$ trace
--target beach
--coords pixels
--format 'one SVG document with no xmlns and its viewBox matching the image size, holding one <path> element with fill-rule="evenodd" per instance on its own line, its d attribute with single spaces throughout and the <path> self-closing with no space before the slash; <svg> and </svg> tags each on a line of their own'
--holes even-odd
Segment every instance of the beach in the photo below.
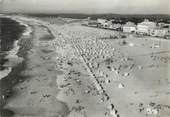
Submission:
<svg viewBox="0 0 170 117">
<path fill-rule="evenodd" d="M 16 20 L 20 21 L 30 27 L 31 32 L 29 34 L 25 33 L 17 43 L 20 47 L 17 54 L 20 58 L 17 62 L 13 59 L 17 65 L 12 70 L 11 74 L 1 80 L 2 89 L 5 91 L 9 90 L 13 94 L 7 95 L 1 111 L 3 112 L 2 117 L 166 117 L 170 116 L 169 110 L 170 110 L 169 100 L 170 90 L 170 76 L 169 72 L 170 66 L 170 41 L 154 37 L 145 36 L 143 37 L 138 37 L 135 35 L 122 33 L 115 31 L 94 28 L 83 26 L 81 24 L 81 20 L 66 18 L 58 18 L 48 19 L 20 16 L 9 16 Z M 126 35 L 124 39 L 122 35 Z M 7 83 L 9 87 L 5 87 Z M 111 37 L 118 37 L 115 39 Z M 4 95 L 1 94 L 2 99 Z"/>
<path fill-rule="evenodd" d="M 35 104 L 34 106 L 28 109 L 23 107 L 24 104 L 22 101 L 22 92 L 27 92 L 27 88 L 28 88 L 29 93 L 28 98 L 30 95 L 34 95 L 34 91 L 31 91 L 35 86 L 40 85 L 46 90 L 43 90 L 47 92 L 49 91 L 55 95 L 55 92 L 58 92 L 55 85 L 49 86 L 49 84 L 42 84 L 40 83 L 45 83 L 46 80 L 44 80 L 39 76 L 40 74 L 39 73 L 34 76 L 33 75 L 34 80 L 30 80 L 35 71 L 39 72 L 39 68 L 38 70 L 36 66 L 35 68 L 37 69 L 30 70 L 32 69 L 28 67 L 32 67 L 37 64 L 38 67 L 40 65 L 44 63 L 38 63 L 37 60 L 42 56 L 38 54 L 34 56 L 34 52 L 33 54 L 34 48 L 36 52 L 37 51 L 37 47 L 36 47 L 39 40 L 39 38 L 43 40 L 44 36 L 50 35 L 47 29 L 47 28 L 42 25 L 27 22 L 30 24 L 28 24 L 31 28 L 32 32 L 28 35 L 26 31 L 20 39 L 16 44 L 21 47 L 17 48 L 19 49 L 16 48 L 10 51 L 12 53 L 8 54 L 7 58 L 11 58 L 12 56 L 12 61 L 5 63 L 5 66 L 9 66 L 11 64 L 16 64 L 18 60 L 18 57 L 16 60 L 16 57 L 15 52 L 19 58 L 23 57 L 23 60 L 13 67 L 11 72 L 5 77 L 1 79 L 1 96 L 2 100 L 1 111 L 1 115 L 2 117 L 6 117 L 17 116 L 15 117 L 21 116 L 23 112 L 24 113 L 23 115 L 25 116 L 31 114 L 37 113 L 42 110 L 41 109 L 44 105 L 44 107 L 43 111 L 47 105 L 46 103 L 40 105 L 40 108 L 37 108 Z M 50 102 L 49 100 L 49 105 L 51 105 L 51 107 L 47 107 L 51 110 L 54 109 L 55 112 L 57 109 L 60 111 L 62 110 L 63 115 L 66 114 L 65 111 L 68 111 L 67 106 L 64 102 L 56 101 L 54 95 Z M 47 94 L 43 94 L 42 89 L 40 88 L 37 94 L 37 99 L 36 98 L 31 99 L 36 101 L 42 96 Z M 25 82 L 27 86 L 29 82 L 30 84 L 31 82 L 30 88 L 29 86 L 25 89 L 22 85 L 25 85 Z M 39 77 L 41 82 L 38 83 L 34 81 L 36 80 L 37 81 L 36 77 Z M 50 77 L 47 80 L 53 80 L 50 82 L 55 82 L 54 78 L 52 79 Z M 12 17 L 15 20 L 22 22 L 24 22 L 16 18 Z M 36 60 L 37 61 L 32 61 L 31 56 L 35 58 Z M 27 102 L 24 97 L 24 99 L 26 106 L 28 102 Z M 46 112 L 46 116 L 51 113 L 50 112 Z M 19 110 L 22 108 L 23 108 L 23 111 Z M 40 71 L 44 69 L 42 68 L 41 67 Z M 15 98 L 16 97 L 20 97 L 21 95 L 21 98 Z M 18 104 L 16 106 L 15 103 L 16 103 L 20 103 Z M 54 102 L 55 103 L 57 104 L 53 106 Z M 20 108 L 19 104 L 20 104 L 22 104 Z M 36 115 L 40 117 L 42 116 L 40 115 Z M 52 38 L 51 36 L 49 39 Z M 19 102 L 17 100 L 19 99 Z M 43 99 L 42 102 L 44 102 Z M 31 60 L 31 65 L 30 63 Z M 62 108 L 57 108 L 60 107 Z M 11 102 L 12 99 L 12 103 Z"/>
</svg>

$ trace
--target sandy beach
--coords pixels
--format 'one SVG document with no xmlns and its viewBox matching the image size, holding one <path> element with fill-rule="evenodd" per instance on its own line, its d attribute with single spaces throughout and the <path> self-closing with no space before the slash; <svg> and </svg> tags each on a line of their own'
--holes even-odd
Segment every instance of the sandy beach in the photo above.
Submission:
<svg viewBox="0 0 170 117">
<path fill-rule="evenodd" d="M 24 66 L 19 74 L 23 79 L 13 87 L 12 86 L 14 94 L 8 98 L 4 108 L 13 112 L 14 113 L 12 117 L 169 117 L 170 115 L 170 63 L 170 41 L 154 37 L 145 36 L 140 38 L 135 35 L 129 35 L 125 38 L 121 38 L 124 34 L 120 32 L 108 30 L 86 27 L 81 25 L 81 20 L 66 18 L 60 18 L 48 19 L 19 16 L 10 16 L 30 26 L 31 34 L 23 34 L 32 41 L 30 43 L 22 41 L 20 50 L 24 51 L 25 47 L 29 46 L 26 53 L 17 53 L 24 56 Z M 109 39 L 115 36 L 119 39 Z"/>
</svg>

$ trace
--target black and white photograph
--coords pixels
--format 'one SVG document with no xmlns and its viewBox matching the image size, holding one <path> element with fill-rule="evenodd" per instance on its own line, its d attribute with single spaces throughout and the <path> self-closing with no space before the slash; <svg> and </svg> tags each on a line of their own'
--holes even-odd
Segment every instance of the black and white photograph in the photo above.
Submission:
<svg viewBox="0 0 170 117">
<path fill-rule="evenodd" d="M 170 0 L 0 0 L 0 117 L 170 117 Z"/>
</svg>

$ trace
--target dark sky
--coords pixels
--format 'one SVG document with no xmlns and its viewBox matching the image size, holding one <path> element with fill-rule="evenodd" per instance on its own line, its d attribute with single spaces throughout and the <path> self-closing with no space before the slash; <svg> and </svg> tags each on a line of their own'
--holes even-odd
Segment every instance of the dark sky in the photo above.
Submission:
<svg viewBox="0 0 170 117">
<path fill-rule="evenodd" d="M 31 13 L 112 13 L 131 14 L 170 14 L 170 0 L 2 0 L 4 1 L 0 0 L 1 2 L 1 12 L 6 12 Z"/>
</svg>

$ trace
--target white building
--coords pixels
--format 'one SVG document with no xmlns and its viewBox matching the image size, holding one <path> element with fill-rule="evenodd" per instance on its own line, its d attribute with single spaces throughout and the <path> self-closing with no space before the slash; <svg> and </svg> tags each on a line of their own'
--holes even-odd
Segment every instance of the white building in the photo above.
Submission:
<svg viewBox="0 0 170 117">
<path fill-rule="evenodd" d="M 137 28 L 137 33 L 144 34 L 149 34 L 151 28 L 152 29 L 156 28 L 156 23 L 154 22 L 150 22 L 152 21 L 145 20 L 144 22 L 140 23 L 138 23 Z"/>
<path fill-rule="evenodd" d="M 112 29 L 113 25 L 112 21 L 111 20 L 106 22 L 105 21 L 103 28 Z"/>
<path fill-rule="evenodd" d="M 113 25 L 109 25 L 109 29 L 117 30 L 121 30 L 122 29 L 122 25 L 120 24 L 111 24 Z"/>
<path fill-rule="evenodd" d="M 165 36 L 168 34 L 168 29 L 166 28 L 152 28 L 154 29 L 150 29 L 150 36 L 164 37 Z"/>
<path fill-rule="evenodd" d="M 104 19 L 97 19 L 97 21 L 101 26 L 101 27 L 105 28 L 108 27 L 108 20 Z"/>
<path fill-rule="evenodd" d="M 82 25 L 93 27 L 96 27 L 100 24 L 95 20 L 90 20 L 86 21 L 84 21 L 83 20 Z"/>
<path fill-rule="evenodd" d="M 136 32 L 136 25 L 132 22 L 128 22 L 124 25 L 123 26 L 123 32 L 130 33 Z"/>
<path fill-rule="evenodd" d="M 98 23 L 103 24 L 107 23 L 107 20 L 105 19 L 97 19 L 97 21 Z"/>
</svg>

